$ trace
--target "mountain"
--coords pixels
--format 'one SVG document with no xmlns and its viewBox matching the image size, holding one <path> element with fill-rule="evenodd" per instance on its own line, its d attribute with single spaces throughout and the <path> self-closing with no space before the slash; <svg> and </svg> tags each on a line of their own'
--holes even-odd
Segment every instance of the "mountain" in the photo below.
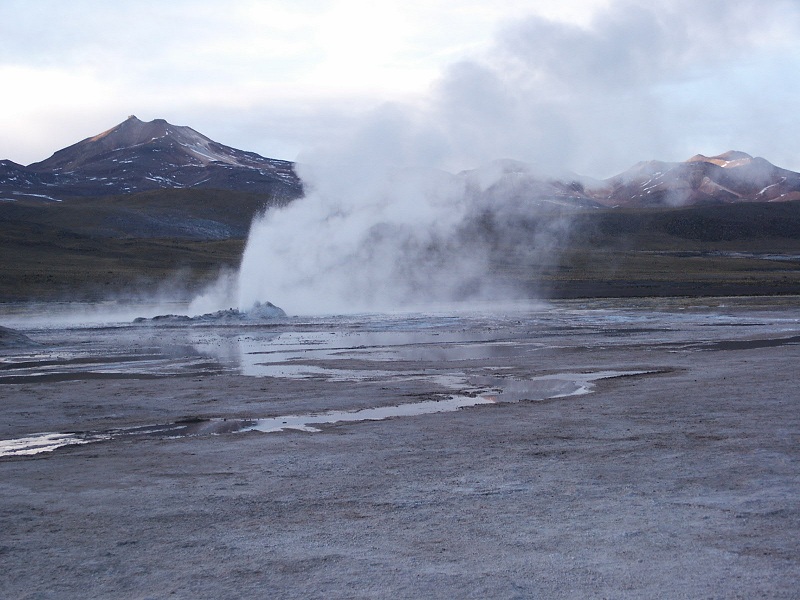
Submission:
<svg viewBox="0 0 800 600">
<path fill-rule="evenodd" d="M 772 202 L 800 200 L 800 173 L 777 167 L 763 158 L 751 156 L 743 152 L 730 151 L 719 155 L 710 157 L 699 154 L 683 162 L 668 162 L 652 161 L 639 163 L 627 171 L 609 179 L 590 192 L 592 199 L 607 207 L 676 207 L 700 204 L 726 204 L 740 202 Z"/>
<path fill-rule="evenodd" d="M 800 175 L 740 151 L 714 156 L 697 155 L 683 162 L 643 162 L 608 180 L 594 180 L 571 173 L 545 175 L 525 163 L 503 159 L 463 173 L 417 173 L 436 188 L 464 191 L 473 209 L 458 235 L 465 247 L 490 251 L 491 269 L 514 284 L 531 287 L 531 294 L 558 297 L 797 293 L 800 285 Z M 49 159 L 25 166 L 6 159 L 0 161 L 0 301 L 125 297 L 142 297 L 166 290 L 182 290 L 190 296 L 216 279 L 220 269 L 237 269 L 253 216 L 268 207 L 283 205 L 303 195 L 293 164 L 224 146 L 188 127 L 173 126 L 160 118 L 147 123 L 131 117 L 116 127 L 56 152 Z"/>
<path fill-rule="evenodd" d="M 6 160 L 0 162 L 0 197 L 7 200 L 32 199 L 59 200 L 75 197 L 119 195 L 161 189 L 191 188 L 267 194 L 273 198 L 288 201 L 302 194 L 302 187 L 291 162 L 263 157 L 255 153 L 235 149 L 216 142 L 189 127 L 173 125 L 162 119 L 144 122 L 132 115 L 125 121 L 109 130 L 58 151 L 46 160 L 25 166 Z"/>
<path fill-rule="evenodd" d="M 496 161 L 480 168 L 460 173 L 468 191 L 488 206 L 527 210 L 542 208 L 563 209 L 679 207 L 710 204 L 726 204 L 742 202 L 780 202 L 800 199 L 800 173 L 780 168 L 761 158 L 737 151 L 732 151 L 710 157 L 699 154 L 683 162 L 646 161 L 638 163 L 625 172 L 605 180 L 596 180 L 571 173 L 553 177 L 537 173 L 532 165 L 510 160 Z"/>
<path fill-rule="evenodd" d="M 186 126 L 175 126 L 160 118 L 146 123 L 132 116 L 109 130 L 58 151 L 46 160 L 25 166 L 6 160 L 0 160 L 0 200 L 50 201 L 81 197 L 102 197 L 133 194 L 155 190 L 198 189 L 264 194 L 273 203 L 285 203 L 302 195 L 302 185 L 291 162 L 268 158 L 220 144 Z M 501 206 L 524 211 L 539 207 L 582 209 L 625 207 L 673 207 L 741 202 L 768 202 L 800 200 L 800 173 L 780 168 L 761 158 L 735 150 L 715 156 L 696 155 L 683 162 L 650 161 L 638 163 L 626 171 L 601 182 L 570 173 L 557 177 L 546 177 L 524 163 L 508 160 L 494 162 L 486 166 L 459 174 L 469 194 L 476 195 L 488 206 Z"/>
<path fill-rule="evenodd" d="M 58 151 L 46 160 L 24 166 L 9 160 L 0 160 L 0 223 L 7 232 L 34 228 L 71 235 L 106 238 L 222 240 L 244 238 L 254 215 L 268 207 L 285 204 L 301 196 L 303 188 L 292 163 L 225 146 L 185 126 L 175 126 L 160 118 L 146 123 L 132 115 L 117 126 Z M 623 173 L 602 181 L 570 173 L 546 176 L 527 163 L 503 159 L 454 175 L 437 171 L 437 176 L 462 188 L 473 201 L 477 214 L 494 220 L 494 227 L 504 230 L 523 222 L 530 225 L 545 211 L 560 212 L 683 207 L 800 200 L 800 175 L 743 152 L 732 151 L 716 156 L 696 155 L 683 162 L 648 161 L 639 163 Z M 53 209 L 53 201 L 64 201 L 58 210 Z"/>
</svg>

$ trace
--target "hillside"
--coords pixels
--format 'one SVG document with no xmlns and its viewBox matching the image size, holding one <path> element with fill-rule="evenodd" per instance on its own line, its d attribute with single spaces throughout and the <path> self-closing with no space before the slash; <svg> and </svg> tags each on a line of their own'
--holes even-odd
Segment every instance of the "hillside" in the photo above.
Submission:
<svg viewBox="0 0 800 600">
<path fill-rule="evenodd" d="M 178 190 L 149 191 L 137 194 L 96 198 L 76 198 L 60 203 L 46 203 L 30 200 L 0 205 L 0 301 L 43 299 L 97 299 L 116 294 L 146 294 L 166 284 L 187 293 L 210 281 L 220 269 L 237 267 L 253 215 L 282 202 L 256 194 L 214 190 Z"/>
<path fill-rule="evenodd" d="M 571 215 L 566 225 L 562 214 L 531 223 L 528 238 L 548 229 L 564 232 L 555 239 L 553 251 L 545 255 L 531 254 L 524 245 L 508 239 L 495 256 L 496 267 L 513 281 L 527 281 L 528 292 L 542 297 L 565 298 L 598 297 L 790 295 L 800 295 L 800 200 L 781 203 L 742 203 L 727 205 L 700 205 L 678 208 L 635 208 L 586 211 Z M 537 263 L 528 259 L 536 256 Z"/>
<path fill-rule="evenodd" d="M 48 228 L 62 230 L 96 239 L 121 238 L 166 238 L 204 240 L 218 240 L 245 237 L 254 216 L 269 207 L 283 206 L 288 200 L 260 194 L 220 190 L 188 189 L 164 189 L 125 195 L 74 198 L 61 203 L 46 203 L 34 200 L 21 200 L 11 203 L 0 204 L 0 222 L 4 235 L 9 235 L 16 227 L 27 226 L 44 230 Z"/>
<path fill-rule="evenodd" d="M 675 209 L 610 209 L 542 214 L 529 220 L 492 227 L 481 221 L 471 233 L 475 243 L 492 245 L 492 269 L 533 296 L 557 298 L 800 294 L 800 201 L 777 204 L 749 203 L 721 206 L 698 206 Z M 16 218 L 0 220 L 3 234 L 0 238 L 0 301 L 101 299 L 118 296 L 133 298 L 167 289 L 172 295 L 189 295 L 216 277 L 220 270 L 238 267 L 252 215 L 260 209 L 259 197 L 184 190 L 85 200 L 86 204 L 61 213 L 70 217 L 57 218 L 42 212 L 34 218 L 24 212 L 34 208 L 19 206 Z M 197 236 L 198 228 L 182 238 L 184 224 L 191 220 L 184 213 L 173 230 L 160 225 L 170 236 L 156 237 L 146 217 L 131 208 L 168 214 L 178 199 L 193 207 L 192 217 L 215 235 Z M 81 219 L 87 205 L 99 208 L 92 222 Z M 540 253 L 535 246 L 545 239 L 553 246 Z M 120 230 L 108 223 L 125 214 Z M 144 224 L 141 234 L 135 236 L 136 224 Z M 201 215 L 217 223 L 211 229 Z M 224 212 L 229 206 L 238 206 L 240 210 Z M 229 216 L 220 226 L 222 213 Z"/>
<path fill-rule="evenodd" d="M 652 161 L 639 163 L 624 173 L 608 179 L 590 193 L 593 199 L 608 207 L 676 207 L 700 204 L 728 204 L 742 202 L 779 202 L 800 200 L 800 174 L 774 166 L 765 159 L 737 151 L 731 151 L 717 156 L 709 157 L 698 154 L 683 162 L 675 163 Z"/>
</svg>

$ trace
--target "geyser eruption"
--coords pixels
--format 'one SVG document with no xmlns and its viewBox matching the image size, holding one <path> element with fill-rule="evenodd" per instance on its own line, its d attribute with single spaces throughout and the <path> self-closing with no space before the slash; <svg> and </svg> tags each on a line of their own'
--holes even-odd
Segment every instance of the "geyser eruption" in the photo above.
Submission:
<svg viewBox="0 0 800 600">
<path fill-rule="evenodd" d="M 435 302 L 448 302 L 492 296 L 499 283 L 492 280 L 487 249 L 470 234 L 468 224 L 476 209 L 463 179 L 429 169 L 394 169 L 373 166 L 368 176 L 358 179 L 324 176 L 309 167 L 300 167 L 300 173 L 310 191 L 306 197 L 282 209 L 271 211 L 253 224 L 238 276 L 238 305 L 243 309 L 258 301 L 267 299 L 294 312 L 346 312 L 389 309 Z"/>
<path fill-rule="evenodd" d="M 329 163 L 324 167 L 301 166 L 299 170 L 309 191 L 306 197 L 280 209 L 272 210 L 253 223 L 236 284 L 239 308 L 244 311 L 255 302 L 271 301 L 293 312 L 308 313 L 354 312 L 397 309 L 482 300 L 506 300 L 524 298 L 532 291 L 525 277 L 512 279 L 497 265 L 510 262 L 523 266 L 527 276 L 536 275 L 536 265 L 545 263 L 570 224 L 560 203 L 550 196 L 553 189 L 526 165 L 514 161 L 495 161 L 480 169 L 453 174 L 425 167 L 401 168 L 372 164 L 363 177 L 348 164 Z"/>
</svg>

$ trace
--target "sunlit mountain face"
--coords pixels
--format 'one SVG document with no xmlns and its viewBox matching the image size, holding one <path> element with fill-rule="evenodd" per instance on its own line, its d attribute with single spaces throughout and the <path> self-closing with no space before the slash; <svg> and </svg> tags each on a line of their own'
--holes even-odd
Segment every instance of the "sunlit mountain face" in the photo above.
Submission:
<svg viewBox="0 0 800 600">
<path fill-rule="evenodd" d="M 645 207 L 650 206 L 683 206 L 699 204 L 721 204 L 739 202 L 768 202 L 800 200 L 800 174 L 775 166 L 763 158 L 751 156 L 743 152 L 731 151 L 720 155 L 709 157 L 699 154 L 683 162 L 674 163 L 653 161 L 639 163 L 627 171 L 605 181 L 605 185 L 594 192 L 595 199 L 607 206 Z"/>
</svg>

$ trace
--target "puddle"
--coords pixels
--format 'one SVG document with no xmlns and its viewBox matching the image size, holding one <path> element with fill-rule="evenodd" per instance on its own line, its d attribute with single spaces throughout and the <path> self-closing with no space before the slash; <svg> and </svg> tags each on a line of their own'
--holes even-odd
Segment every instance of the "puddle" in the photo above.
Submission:
<svg viewBox="0 0 800 600">
<path fill-rule="evenodd" d="M 546 344 L 516 340 L 508 341 L 478 341 L 473 341 L 454 343 L 425 343 L 343 349 L 338 356 L 343 357 L 385 362 L 396 361 L 447 362 L 468 361 L 492 359 L 501 359 L 509 357 L 517 357 L 548 347 Z"/>
<path fill-rule="evenodd" d="M 290 415 L 256 420 L 253 425 L 246 427 L 243 431 L 257 431 L 268 433 L 290 430 L 310 432 L 319 432 L 323 430 L 313 425 L 330 424 L 344 422 L 356 422 L 386 420 L 390 418 L 415 416 L 445 412 L 451 412 L 462 408 L 475 406 L 481 404 L 491 404 L 496 403 L 495 395 L 480 395 L 475 397 L 467 396 L 453 396 L 448 399 L 427 401 L 390 406 L 363 409 L 355 411 L 331 411 L 318 414 L 302 415 Z"/>
<path fill-rule="evenodd" d="M 411 371 L 407 372 L 372 369 L 348 369 L 333 367 L 324 367 L 315 365 L 284 363 L 263 363 L 259 365 L 258 376 L 291 379 L 303 379 L 320 378 L 330 382 L 359 382 L 390 379 L 394 381 L 425 380 L 449 388 L 458 389 L 468 385 L 466 378 L 463 374 L 447 375 L 423 371 Z"/>
<path fill-rule="evenodd" d="M 420 402 L 350 411 L 332 411 L 316 414 L 282 416 L 257 420 L 243 430 L 270 433 L 288 430 L 295 430 L 309 432 L 318 432 L 323 431 L 315 425 L 351 422 L 383 420 L 391 418 L 416 416 L 453 411 L 482 404 L 512 403 L 524 400 L 533 401 L 568 397 L 591 393 L 594 382 L 603 379 L 653 373 L 652 371 L 602 371 L 590 373 L 563 373 L 541 376 L 526 380 L 504 379 L 498 378 L 494 380 L 499 386 L 493 390 L 483 390 L 472 396 L 456 395 L 444 400 Z"/>
<path fill-rule="evenodd" d="M 788 345 L 796 345 L 800 343 L 800 336 L 791 336 L 793 337 L 764 339 L 740 340 L 727 340 L 697 344 L 690 346 L 701 350 L 719 350 L 723 351 L 730 350 L 751 350 L 769 348 L 773 348 Z"/>
<path fill-rule="evenodd" d="M 255 431 L 269 433 L 291 430 L 313 433 L 321 432 L 320 425 L 348 422 L 362 422 L 449 412 L 484 404 L 511 403 L 523 401 L 537 401 L 583 395 L 591 392 L 595 381 L 604 379 L 656 373 L 657 371 L 607 371 L 585 373 L 562 373 L 546 375 L 524 380 L 498 377 L 484 378 L 481 387 L 468 395 L 460 394 L 443 399 L 369 408 L 350 411 L 331 411 L 301 415 L 288 415 L 257 419 L 193 419 L 167 424 L 115 429 L 99 432 L 71 433 L 43 433 L 10 440 L 0 440 L 0 457 L 28 456 L 52 451 L 65 446 L 136 437 L 150 437 L 165 439 Z M 464 382 L 458 378 L 453 378 L 452 382 Z"/>
<path fill-rule="evenodd" d="M 138 354 L 122 354 L 111 352 L 104 354 L 95 352 L 67 351 L 58 351 L 50 353 L 40 353 L 8 358 L 0 358 L 0 384 L 13 384 L 101 379 L 136 379 L 188 375 L 217 368 L 216 365 L 209 365 L 207 357 L 189 352 L 185 357 L 178 351 L 153 352 L 149 350 Z"/>
<path fill-rule="evenodd" d="M 316 374 L 325 376 L 330 374 L 323 367 L 300 367 L 293 365 L 294 361 L 310 362 L 348 359 L 378 363 L 402 361 L 435 363 L 517 357 L 547 347 L 540 343 L 515 340 L 496 340 L 496 332 L 429 331 L 425 332 L 316 332 L 250 332 L 246 335 L 228 336 L 211 332 L 204 332 L 195 336 L 192 342 L 196 352 L 220 361 L 236 369 L 243 375 L 255 377 L 307 377 Z M 358 380 L 359 376 L 349 375 L 344 380 Z M 364 370 L 364 376 L 369 377 L 369 372 Z"/>
</svg>

